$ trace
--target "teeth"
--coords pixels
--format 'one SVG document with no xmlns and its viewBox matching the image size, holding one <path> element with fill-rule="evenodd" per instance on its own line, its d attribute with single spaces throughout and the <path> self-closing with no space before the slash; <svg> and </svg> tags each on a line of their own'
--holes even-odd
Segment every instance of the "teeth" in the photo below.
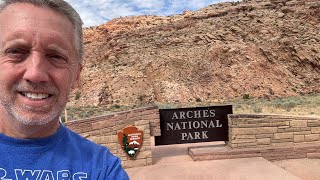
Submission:
<svg viewBox="0 0 320 180">
<path fill-rule="evenodd" d="M 40 94 L 36 93 L 23 93 L 24 95 L 25 96 L 32 99 L 39 100 L 44 99 L 50 96 L 48 95 L 50 94 L 44 94 L 38 93 Z"/>
</svg>

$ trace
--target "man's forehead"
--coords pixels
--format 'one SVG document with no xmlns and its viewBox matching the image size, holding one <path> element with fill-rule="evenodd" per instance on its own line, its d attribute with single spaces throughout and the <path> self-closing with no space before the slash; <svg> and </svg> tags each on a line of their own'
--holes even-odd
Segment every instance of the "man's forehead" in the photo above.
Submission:
<svg viewBox="0 0 320 180">
<path fill-rule="evenodd" d="M 26 44 L 29 46 L 37 44 L 43 46 L 41 47 L 46 47 L 54 45 L 61 48 L 70 50 L 75 49 L 74 38 L 74 29 L 72 24 L 67 17 L 56 12 L 48 8 L 38 7 L 30 4 L 24 3 L 17 3 L 7 6 L 0 14 L 0 40 L 1 45 L 7 44 L 11 41 L 17 42 L 16 40 L 20 39 L 24 41 L 23 43 L 19 42 L 19 44 Z"/>
<path fill-rule="evenodd" d="M 0 18 L 2 15 L 4 19 L 6 19 L 11 16 L 11 18 L 17 18 L 22 21 L 25 20 L 29 20 L 32 24 L 32 20 L 34 20 L 34 23 L 44 22 L 57 23 L 72 24 L 72 22 L 64 15 L 48 7 L 42 6 L 37 6 L 30 3 L 24 3 L 18 2 L 20 3 L 14 3 L 9 5 L 3 9 L 0 13 Z"/>
</svg>

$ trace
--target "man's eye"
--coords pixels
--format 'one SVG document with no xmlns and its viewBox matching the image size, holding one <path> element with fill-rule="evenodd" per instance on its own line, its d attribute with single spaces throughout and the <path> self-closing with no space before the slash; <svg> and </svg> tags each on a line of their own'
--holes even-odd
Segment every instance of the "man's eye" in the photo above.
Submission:
<svg viewBox="0 0 320 180">
<path fill-rule="evenodd" d="M 61 63 L 67 63 L 67 59 L 63 56 L 58 54 L 48 54 L 47 57 L 48 58 L 51 60 L 57 61 Z"/>
<path fill-rule="evenodd" d="M 19 60 L 20 61 L 24 59 L 28 56 L 28 51 L 22 49 L 16 48 L 9 48 L 11 49 L 7 49 L 5 52 L 6 55 L 11 58 L 15 60 Z"/>
<path fill-rule="evenodd" d="M 6 49 L 5 54 L 7 54 L 9 57 L 14 58 L 24 58 L 28 53 L 27 51 L 22 49 L 16 48 L 12 48 L 7 50 Z"/>
</svg>

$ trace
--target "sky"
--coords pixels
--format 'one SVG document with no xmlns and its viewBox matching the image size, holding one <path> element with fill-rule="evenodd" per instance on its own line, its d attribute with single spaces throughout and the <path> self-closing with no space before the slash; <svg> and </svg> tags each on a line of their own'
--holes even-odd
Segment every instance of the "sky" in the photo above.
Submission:
<svg viewBox="0 0 320 180">
<path fill-rule="evenodd" d="M 77 10 L 81 17 L 84 23 L 84 27 L 94 26 L 102 24 L 112 19 L 119 17 L 131 16 L 142 15 L 150 15 L 167 16 L 177 14 L 182 14 L 186 10 L 195 11 L 205 7 L 209 5 L 221 2 L 234 1 L 238 0 L 65 0 L 69 3 Z"/>
</svg>

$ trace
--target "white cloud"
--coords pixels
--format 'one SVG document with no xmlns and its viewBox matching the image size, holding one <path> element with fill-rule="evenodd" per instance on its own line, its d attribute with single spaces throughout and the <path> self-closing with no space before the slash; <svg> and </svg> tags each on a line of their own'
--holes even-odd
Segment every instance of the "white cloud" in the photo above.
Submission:
<svg viewBox="0 0 320 180">
<path fill-rule="evenodd" d="M 229 1 L 236 1 L 234 0 L 67 0 L 78 12 L 83 20 L 86 27 L 98 25 L 103 23 L 114 18 L 127 16 L 138 15 L 165 15 L 180 14 L 186 10 L 190 10 L 194 11 L 215 3 Z"/>
</svg>

